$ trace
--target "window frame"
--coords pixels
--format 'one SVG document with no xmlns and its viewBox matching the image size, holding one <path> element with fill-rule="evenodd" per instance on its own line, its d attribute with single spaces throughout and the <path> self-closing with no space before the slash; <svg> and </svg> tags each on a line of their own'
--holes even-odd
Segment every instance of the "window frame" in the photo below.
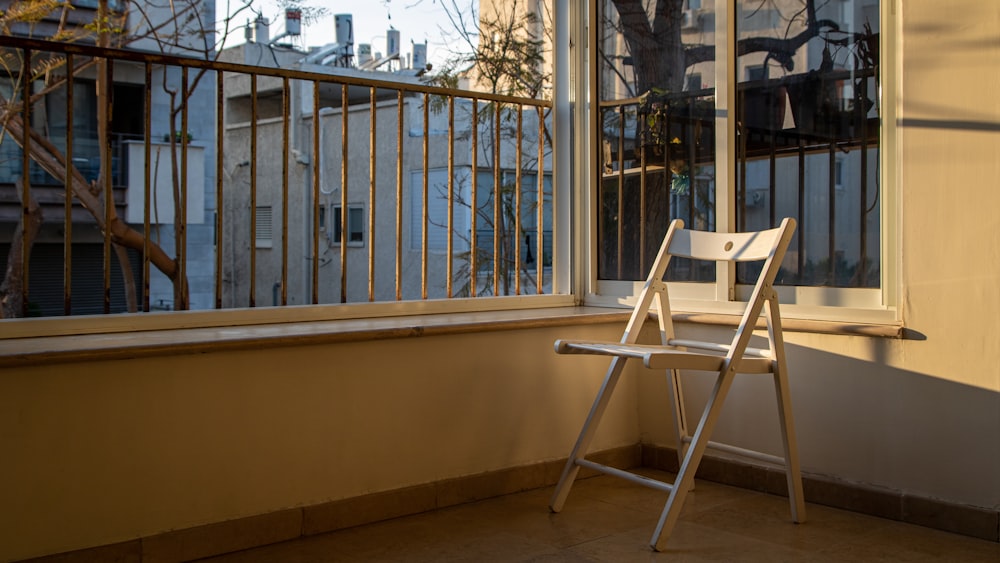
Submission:
<svg viewBox="0 0 1000 563">
<path fill-rule="evenodd" d="M 365 247 L 367 242 L 365 226 L 366 208 L 366 204 L 362 203 L 347 203 L 347 235 L 348 237 L 347 246 L 361 248 Z M 338 248 L 341 244 L 341 226 L 342 216 L 340 203 L 331 203 L 329 214 L 330 244 Z M 351 229 L 354 222 L 352 219 L 352 211 L 357 211 L 359 215 L 357 220 L 359 223 L 357 231 Z M 353 240 L 352 236 L 355 232 L 360 233 L 361 240 Z"/>
<path fill-rule="evenodd" d="M 790 318 L 831 321 L 853 321 L 877 324 L 895 324 L 902 320 L 899 305 L 899 207 L 895 128 L 900 75 L 894 42 L 900 33 L 898 17 L 892 12 L 892 1 L 879 0 L 880 24 L 881 120 L 879 162 L 881 208 L 880 225 L 880 286 L 876 288 L 842 288 L 791 286 L 776 286 L 782 306 L 783 315 Z M 726 187 L 735 185 L 737 162 L 731 156 L 736 146 L 736 123 L 727 117 L 733 114 L 737 91 L 736 28 L 737 0 L 715 0 L 716 17 L 715 50 L 726 55 L 716 59 L 716 163 L 716 227 L 719 232 L 736 231 L 736 193 Z M 622 307 L 633 306 L 643 283 L 598 279 L 597 248 L 599 243 L 597 227 L 598 196 L 601 180 L 595 166 L 583 166 L 588 194 L 580 194 L 585 206 L 580 217 L 585 219 L 582 239 L 590 245 L 581 255 L 585 273 L 581 297 L 586 305 Z M 669 282 L 674 312 L 740 313 L 751 287 L 736 283 L 736 269 L 723 264 L 717 267 L 715 283 Z M 591 25 L 588 31 L 588 99 L 599 100 L 601 90 L 598 50 L 601 25 Z M 590 103 L 587 112 L 589 146 L 586 152 L 592 162 L 600 162 L 599 132 L 600 119 L 598 103 Z M 600 8 L 598 0 L 589 0 L 589 21 L 600 22 Z"/>
</svg>

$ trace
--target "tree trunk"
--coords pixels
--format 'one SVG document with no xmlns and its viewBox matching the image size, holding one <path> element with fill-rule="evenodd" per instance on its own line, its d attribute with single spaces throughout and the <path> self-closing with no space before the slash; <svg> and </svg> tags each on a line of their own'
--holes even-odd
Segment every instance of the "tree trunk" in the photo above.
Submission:
<svg viewBox="0 0 1000 563">
<path fill-rule="evenodd" d="M 79 202 L 94 218 L 101 230 L 106 228 L 111 232 L 112 242 L 143 253 L 146 239 L 142 234 L 132 229 L 118 216 L 113 206 L 107 219 L 100 199 L 79 171 L 73 168 L 71 172 L 70 188 Z M 31 140 L 29 150 L 32 160 L 55 178 L 64 178 L 66 173 L 66 164 L 64 155 L 44 137 L 33 129 L 29 129 Z M 151 264 L 175 283 L 177 282 L 177 263 L 161 247 L 149 240 L 149 255 Z M 10 115 L 5 125 L 10 137 L 19 144 L 22 138 L 23 122 L 19 115 Z"/>
</svg>

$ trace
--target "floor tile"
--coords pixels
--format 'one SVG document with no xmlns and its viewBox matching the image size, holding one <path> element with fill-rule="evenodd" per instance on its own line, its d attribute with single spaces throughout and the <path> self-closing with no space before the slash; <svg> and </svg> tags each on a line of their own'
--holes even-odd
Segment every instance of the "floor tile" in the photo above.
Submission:
<svg viewBox="0 0 1000 563">
<path fill-rule="evenodd" d="M 320 563 L 350 561 L 423 563 L 428 562 L 520 562 L 543 563 L 756 561 L 826 563 L 846 561 L 910 561 L 920 563 L 933 561 L 1000 562 L 1000 544 L 818 505 L 807 505 L 807 523 L 792 523 L 787 498 L 701 481 L 688 496 L 681 516 L 662 554 L 651 550 L 649 543 L 667 494 L 607 476 L 582 479 L 575 484 L 562 511 L 556 515 L 547 508 L 553 488 L 539 489 L 281 543 L 204 560 L 213 563 Z M 660 471 L 642 471 L 648 476 L 667 481 L 673 476 Z"/>
</svg>

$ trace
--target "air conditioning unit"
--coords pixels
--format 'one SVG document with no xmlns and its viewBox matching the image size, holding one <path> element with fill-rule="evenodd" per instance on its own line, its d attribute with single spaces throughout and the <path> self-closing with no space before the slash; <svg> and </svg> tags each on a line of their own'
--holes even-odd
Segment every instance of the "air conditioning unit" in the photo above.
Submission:
<svg viewBox="0 0 1000 563">
<path fill-rule="evenodd" d="M 695 11 L 688 9 L 689 10 L 682 10 L 681 27 L 683 31 L 691 31 L 699 29 L 700 23 L 699 15 Z"/>
</svg>

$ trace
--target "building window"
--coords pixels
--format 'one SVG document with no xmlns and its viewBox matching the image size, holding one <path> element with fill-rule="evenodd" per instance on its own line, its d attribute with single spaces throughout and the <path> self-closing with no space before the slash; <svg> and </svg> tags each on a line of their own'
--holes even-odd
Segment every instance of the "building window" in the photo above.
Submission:
<svg viewBox="0 0 1000 563">
<path fill-rule="evenodd" d="M 272 210 L 272 206 L 258 206 L 255 210 L 255 246 L 258 248 L 271 248 L 273 245 L 273 233 Z"/>
<path fill-rule="evenodd" d="M 413 171 L 410 175 L 410 194 L 409 249 L 414 250 L 421 250 L 425 228 L 428 251 L 446 251 L 448 236 L 448 202 L 449 186 L 447 169 L 433 169 L 427 172 L 427 217 L 425 225 L 423 214 L 423 171 Z M 468 252 L 471 208 L 469 202 L 471 183 L 471 169 L 466 166 L 456 168 L 451 186 L 453 191 L 451 224 L 453 229 L 452 244 L 456 252 Z M 479 198 L 490 189 L 483 186 L 481 175 L 478 187 Z"/>
<path fill-rule="evenodd" d="M 705 34 L 647 35 L 634 29 L 616 37 L 614 30 L 622 29 L 614 3 L 598 2 L 602 30 L 596 36 L 618 38 L 597 42 L 602 69 L 593 94 L 603 96 L 598 112 L 597 146 L 605 147 L 602 162 L 592 165 L 596 177 L 597 281 L 592 284 L 593 297 L 635 292 L 635 281 L 643 279 L 671 218 L 682 218 L 689 227 L 711 230 L 758 230 L 777 225 L 783 217 L 794 217 L 799 224 L 776 283 L 801 289 L 786 291 L 795 304 L 885 309 L 883 293 L 882 170 L 879 89 L 878 45 L 880 41 L 879 0 L 845 0 L 833 3 L 815 2 L 816 13 L 783 8 L 781 2 L 764 11 L 752 0 L 725 2 L 735 9 L 735 41 L 742 49 L 732 65 L 723 57 L 686 57 L 683 69 L 665 69 L 636 60 L 648 55 L 650 41 L 666 52 L 679 46 L 689 53 L 710 52 L 727 28 L 704 29 Z M 668 273 L 668 280 L 728 286 L 728 291 L 690 287 L 690 296 L 699 299 L 742 295 L 741 287 L 755 277 L 755 273 L 740 267 L 733 273 L 677 260 Z M 717 72 L 727 72 L 736 85 L 734 100 L 726 89 L 715 90 Z M 624 57 L 635 61 L 631 73 L 615 72 L 611 65 Z M 696 91 L 688 78 L 700 75 L 708 91 Z M 727 18 L 705 17 L 706 25 L 715 25 Z M 732 116 L 732 126 L 716 117 L 722 112 Z M 700 3 L 701 11 L 715 11 L 711 3 Z"/>
<path fill-rule="evenodd" d="M 349 204 L 347 208 L 347 236 L 348 246 L 363 246 L 364 242 L 364 207 L 360 204 Z M 340 205 L 334 205 L 331 210 L 331 214 L 333 219 L 333 240 L 334 244 L 340 244 L 342 239 L 342 227 L 343 223 L 342 208 Z"/>
</svg>

